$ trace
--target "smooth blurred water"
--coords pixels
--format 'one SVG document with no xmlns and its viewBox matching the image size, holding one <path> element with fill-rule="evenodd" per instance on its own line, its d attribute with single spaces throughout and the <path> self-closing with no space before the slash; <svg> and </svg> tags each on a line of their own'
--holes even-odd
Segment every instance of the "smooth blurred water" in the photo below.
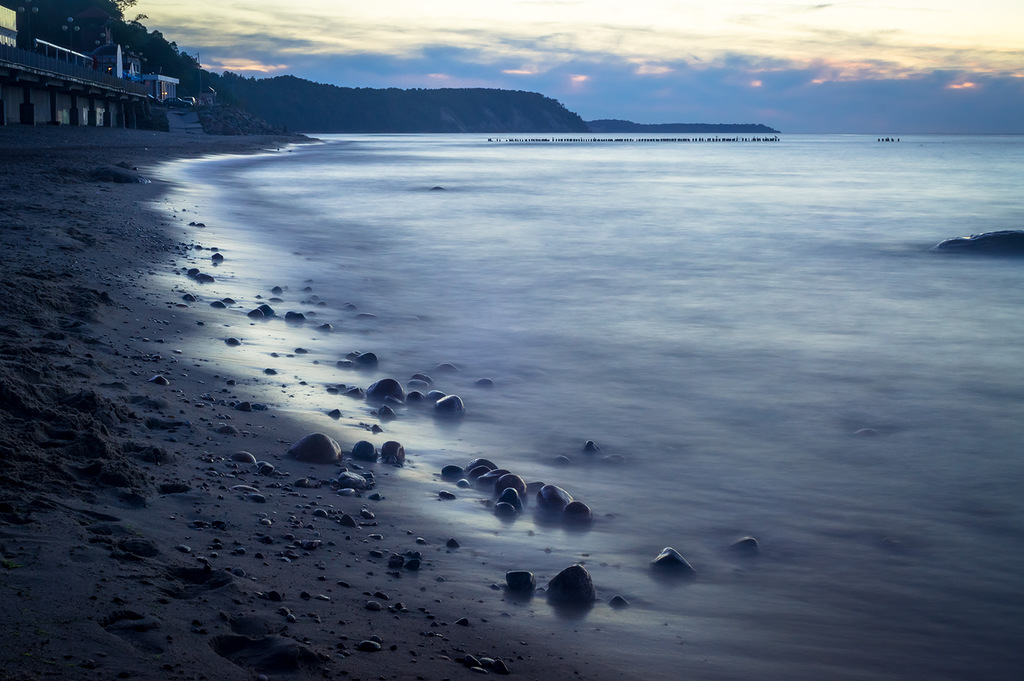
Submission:
<svg viewBox="0 0 1024 681">
<path fill-rule="evenodd" d="M 778 142 L 604 143 L 496 143 L 474 136 L 341 136 L 285 153 L 178 163 L 163 171 L 179 185 L 169 205 L 200 207 L 203 243 L 224 251 L 215 291 L 240 300 L 234 324 L 276 284 L 287 288 L 280 310 L 315 311 L 339 330 L 330 336 L 276 322 L 246 328 L 252 374 L 270 363 L 269 353 L 303 345 L 311 355 L 272 360 L 309 387 L 269 391 L 264 397 L 278 407 L 318 414 L 333 407 L 372 423 L 371 407 L 325 393 L 324 384 L 366 385 L 380 377 L 432 373 L 439 389 L 463 396 L 469 414 L 458 426 L 440 424 L 418 410 L 404 409 L 376 440 L 401 439 L 427 487 L 440 466 L 484 455 L 530 479 L 558 483 L 594 508 L 596 522 L 586 533 L 524 519 L 502 524 L 479 505 L 425 505 L 424 513 L 454 514 L 474 528 L 499 571 L 519 566 L 547 574 L 585 558 L 604 598 L 620 592 L 634 604 L 626 617 L 598 608 L 587 617 L 609 629 L 647 636 L 646 655 L 700 655 L 705 678 L 1019 678 L 1024 615 L 1020 570 L 1024 554 L 1021 440 L 1024 433 L 1024 261 L 936 255 L 927 249 L 948 236 L 1024 227 L 1024 137 L 918 136 L 887 144 L 862 136 L 787 136 Z M 652 579 L 646 564 L 663 546 L 675 546 L 699 571 L 698 580 L 681 587 Z M 355 349 L 377 352 L 381 369 L 372 375 L 337 369 L 333 362 Z M 750 560 L 727 550 L 744 534 L 758 537 L 762 555 Z M 604 463 L 579 451 L 588 438 L 626 463 Z M 433 373 L 440 361 L 460 366 L 457 376 Z M 494 379 L 493 391 L 473 387 L 481 377 Z M 554 466 L 557 455 L 571 457 L 572 466 Z M 302 304 L 315 293 L 328 304 Z M 348 430 L 349 442 L 369 434 Z"/>
</svg>

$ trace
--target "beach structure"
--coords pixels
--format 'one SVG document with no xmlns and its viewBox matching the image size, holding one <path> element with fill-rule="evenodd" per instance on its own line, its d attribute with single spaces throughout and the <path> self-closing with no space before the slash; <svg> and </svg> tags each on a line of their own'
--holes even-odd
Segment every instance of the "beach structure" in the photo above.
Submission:
<svg viewBox="0 0 1024 681">
<path fill-rule="evenodd" d="M 32 41 L 33 50 L 20 49 L 15 45 L 18 38 L 16 12 L 0 5 L 0 125 L 18 124 L 29 125 L 39 124 L 106 127 L 135 127 L 135 120 L 147 98 L 147 88 L 138 72 L 141 61 L 125 55 L 119 46 L 104 50 L 103 58 L 107 63 L 102 70 L 97 70 L 93 56 L 38 39 Z"/>
</svg>

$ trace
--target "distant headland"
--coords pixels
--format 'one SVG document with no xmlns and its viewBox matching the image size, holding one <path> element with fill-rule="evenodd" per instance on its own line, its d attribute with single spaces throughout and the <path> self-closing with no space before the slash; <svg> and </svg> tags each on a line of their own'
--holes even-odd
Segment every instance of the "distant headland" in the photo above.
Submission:
<svg viewBox="0 0 1024 681">
<path fill-rule="evenodd" d="M 769 134 L 779 133 L 780 131 L 762 124 L 715 124 L 693 123 L 641 124 L 625 120 L 607 119 L 602 119 L 585 122 L 591 133 L 647 133 L 651 134 L 674 133 L 692 133 L 726 134 L 730 133 Z"/>
</svg>

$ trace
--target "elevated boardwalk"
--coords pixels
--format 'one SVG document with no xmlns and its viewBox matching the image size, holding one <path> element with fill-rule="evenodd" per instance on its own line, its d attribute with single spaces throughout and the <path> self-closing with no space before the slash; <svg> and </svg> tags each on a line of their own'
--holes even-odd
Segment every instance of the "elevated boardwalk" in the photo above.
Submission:
<svg viewBox="0 0 1024 681">
<path fill-rule="evenodd" d="M 98 72 L 80 63 L 84 56 L 64 49 L 56 58 L 6 45 L 0 45 L 0 125 L 18 124 L 29 125 L 39 124 L 111 127 L 134 127 L 137 113 L 148 97 L 145 85 Z"/>
</svg>

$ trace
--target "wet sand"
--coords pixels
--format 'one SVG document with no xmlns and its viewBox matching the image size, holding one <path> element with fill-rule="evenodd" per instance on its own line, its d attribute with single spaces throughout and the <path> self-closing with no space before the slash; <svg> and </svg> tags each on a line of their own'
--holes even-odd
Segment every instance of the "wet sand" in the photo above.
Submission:
<svg viewBox="0 0 1024 681">
<path fill-rule="evenodd" d="M 184 301 L 182 291 L 200 288 L 180 271 L 203 258 L 200 214 L 171 222 L 148 208 L 166 188 L 159 183 L 119 183 L 100 178 L 139 172 L 172 158 L 284 148 L 295 139 L 186 136 L 123 130 L 0 127 L 0 171 L 6 192 L 0 205 L 0 236 L 6 255 L 0 304 L 0 679 L 75 678 L 253 679 L 258 678 L 446 679 L 475 674 L 465 664 L 471 654 L 494 674 L 504 670 L 483 658 L 500 659 L 517 678 L 629 678 L 629 671 L 606 663 L 616 651 L 588 651 L 585 623 L 566 619 L 553 628 L 532 629 L 519 614 L 531 607 L 502 597 L 499 572 L 474 555 L 472 546 L 448 547 L 461 529 L 417 511 L 425 502 L 401 485 L 402 469 L 373 463 L 376 485 L 359 496 L 337 496 L 329 483 L 339 466 L 305 464 L 286 457 L 287 448 L 310 430 L 281 409 L 238 411 L 227 405 L 249 399 L 246 376 L 211 359 L 221 333 L 205 328 L 198 311 L 210 301 Z M 389 556 L 420 554 L 419 570 L 388 568 Z M 231 459 L 240 450 L 271 466 L 260 467 Z M 647 678 L 669 678 L 668 669 L 645 669 Z M 334 433 L 346 452 L 353 443 Z"/>
</svg>

